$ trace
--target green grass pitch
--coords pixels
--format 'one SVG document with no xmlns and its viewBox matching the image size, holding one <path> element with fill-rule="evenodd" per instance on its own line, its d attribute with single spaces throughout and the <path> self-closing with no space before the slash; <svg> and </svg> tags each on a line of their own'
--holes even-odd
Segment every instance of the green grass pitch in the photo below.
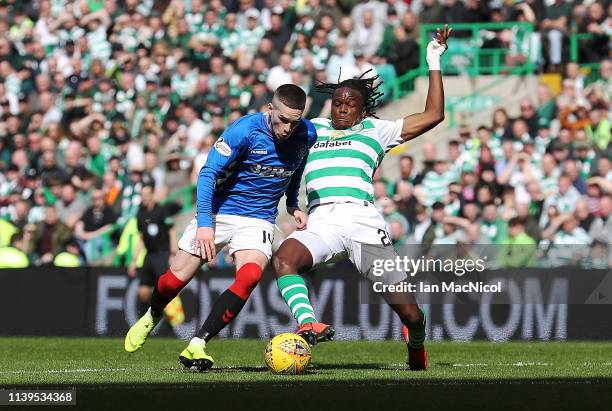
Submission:
<svg viewBox="0 0 612 411">
<path fill-rule="evenodd" d="M 216 368 L 206 373 L 185 372 L 177 362 L 178 354 L 185 346 L 185 341 L 152 337 L 138 353 L 124 353 L 122 339 L 82 338 L 0 338 L 0 387 L 76 387 L 78 409 L 178 409 L 185 406 L 212 410 L 273 408 L 296 409 L 440 409 L 444 408 L 461 409 L 608 409 L 612 403 L 612 342 L 516 342 L 504 343 L 472 342 L 468 343 L 448 342 L 428 343 L 429 369 L 424 372 L 407 371 L 405 346 L 399 342 L 341 341 L 321 344 L 313 348 L 313 359 L 307 373 L 299 376 L 272 375 L 262 363 L 266 340 L 212 340 L 208 349 L 216 361 Z"/>
</svg>

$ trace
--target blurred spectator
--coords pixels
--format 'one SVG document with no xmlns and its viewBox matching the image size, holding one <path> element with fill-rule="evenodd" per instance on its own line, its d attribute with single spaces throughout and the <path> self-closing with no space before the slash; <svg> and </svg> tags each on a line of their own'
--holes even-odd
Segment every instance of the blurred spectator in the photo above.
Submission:
<svg viewBox="0 0 612 411">
<path fill-rule="evenodd" d="M 537 115 L 539 120 L 538 127 L 545 127 L 549 125 L 552 120 L 556 115 L 556 107 L 552 98 L 549 86 L 542 84 L 538 85 L 538 100 Z"/>
<path fill-rule="evenodd" d="M 116 213 L 120 212 L 120 207 L 121 203 L 120 198 L 122 190 L 122 186 L 115 173 L 111 171 L 107 171 L 103 176 L 102 191 L 104 195 L 104 200 L 106 205 L 110 207 Z"/>
<path fill-rule="evenodd" d="M 16 233 L 11 236 L 10 244 L 4 246 L 0 246 L 0 269 L 9 268 L 25 268 L 29 266 L 29 261 L 25 251 L 23 234 L 19 233 Z"/>
<path fill-rule="evenodd" d="M 499 218 L 497 205 L 493 203 L 489 203 L 484 206 L 480 223 L 480 228 L 482 237 L 487 243 L 498 244 L 502 242 L 505 238 L 506 231 L 504 222 Z"/>
<path fill-rule="evenodd" d="M 589 213 L 588 204 L 586 200 L 581 198 L 576 204 L 575 217 L 578 223 L 578 226 L 588 233 L 593 222 L 595 217 Z"/>
<path fill-rule="evenodd" d="M 384 28 L 381 20 L 377 21 L 374 15 L 374 11 L 369 9 L 364 9 L 361 18 L 354 28 L 349 39 L 350 47 L 354 50 L 360 50 L 364 56 L 369 57 L 373 56 L 378 49 L 383 39 L 383 34 Z"/>
<path fill-rule="evenodd" d="M 75 239 L 70 239 L 66 244 L 62 251 L 61 251 L 54 257 L 53 261 L 53 265 L 57 267 L 64 267 L 71 268 L 78 267 L 86 263 L 81 254 L 81 250 L 78 243 Z"/>
<path fill-rule="evenodd" d="M 396 204 L 392 199 L 386 198 L 382 201 L 382 213 L 390 229 L 391 240 L 394 246 L 400 246 L 407 242 L 409 230 L 409 224 L 406 218 L 399 212 Z"/>
<path fill-rule="evenodd" d="M 69 228 L 72 229 L 81 218 L 85 209 L 86 205 L 78 200 L 76 194 L 76 187 L 71 183 L 66 183 L 62 186 L 60 199 L 56 204 L 57 213 L 59 220 Z"/>
<path fill-rule="evenodd" d="M 444 22 L 445 16 L 445 12 L 443 7 L 439 4 L 438 0 L 422 0 L 422 9 L 419 15 L 419 21 L 424 24 L 439 23 Z"/>
<path fill-rule="evenodd" d="M 166 165 L 165 186 L 167 189 L 166 197 L 175 197 L 175 195 L 186 187 L 189 183 L 189 174 L 188 170 L 181 168 L 181 156 L 179 152 L 175 151 L 171 151 L 166 157 Z M 199 173 L 199 168 L 196 173 Z"/>
<path fill-rule="evenodd" d="M 415 194 L 421 203 L 429 206 L 438 201 L 442 201 L 447 191 L 449 184 L 456 178 L 448 168 L 448 161 L 441 159 L 439 159 L 434 162 L 433 170 L 426 173 L 422 181 L 415 190 Z"/>
<path fill-rule="evenodd" d="M 74 229 L 74 233 L 77 238 L 82 241 L 82 246 L 88 261 L 93 260 L 94 256 L 101 256 L 101 248 L 104 244 L 103 240 L 101 236 L 112 228 L 112 224 L 116 222 L 117 216 L 110 207 L 106 205 L 103 190 L 97 189 L 92 192 L 92 205 L 84 213 L 82 217 L 76 224 Z"/>
<path fill-rule="evenodd" d="M 588 102 L 585 99 L 581 98 L 577 100 L 576 104 L 572 104 L 562 110 L 559 114 L 559 118 L 561 126 L 570 130 L 574 136 L 578 130 L 582 130 L 591 125 L 591 120 L 589 116 L 589 112 L 591 108 Z"/>
<path fill-rule="evenodd" d="M 608 47 L 609 38 L 612 28 L 609 24 L 606 24 L 606 18 L 611 18 L 606 14 L 605 5 L 599 2 L 589 2 L 587 9 L 586 18 L 582 19 L 578 26 L 579 33 L 588 33 L 593 36 L 582 43 L 580 49 L 583 54 L 584 59 L 589 62 L 599 62 L 610 56 L 606 51 Z"/>
<path fill-rule="evenodd" d="M 538 135 L 539 124 L 539 116 L 533 103 L 530 98 L 525 98 L 520 102 L 520 106 L 521 114 L 519 119 L 524 121 L 528 128 L 528 132 L 531 139 Z"/>
<path fill-rule="evenodd" d="M 399 161 L 399 165 L 400 179 L 410 184 L 414 184 L 418 173 L 414 165 L 414 160 L 412 156 L 408 155 L 402 155 Z"/>
<path fill-rule="evenodd" d="M 395 41 L 390 46 L 388 52 L 388 60 L 394 67 L 397 73 L 403 74 L 414 68 L 418 67 L 419 63 L 419 47 L 415 40 L 409 38 L 404 27 L 396 27 L 393 32 Z"/>
<path fill-rule="evenodd" d="M 431 207 L 431 214 L 429 223 L 427 228 L 423 235 L 422 240 L 422 249 L 424 254 L 426 254 L 428 249 L 429 249 L 436 239 L 443 237 L 444 233 L 443 229 L 444 213 L 444 204 L 441 202 L 435 202 Z"/>
<path fill-rule="evenodd" d="M 410 224 L 414 224 L 416 221 L 416 207 L 418 202 L 412 191 L 412 186 L 408 182 L 404 181 L 399 181 L 395 187 L 395 193 L 396 193 L 393 197 L 393 201 L 396 203 L 398 212 L 403 215 Z"/>
<path fill-rule="evenodd" d="M 500 265 L 503 267 L 526 267 L 535 265 L 536 255 L 536 241 L 525 232 L 525 222 L 519 218 L 515 217 L 508 222 L 508 238 L 504 241 L 504 245 L 500 254 Z"/>
<path fill-rule="evenodd" d="M 601 241 L 608 244 L 610 240 L 610 233 L 612 233 L 612 218 L 610 218 L 612 213 L 612 199 L 609 195 L 601 198 L 600 203 L 599 215 L 593 220 L 590 226 L 589 233 L 589 237 L 597 241 Z"/>
<path fill-rule="evenodd" d="M 560 71 L 560 67 L 563 57 L 563 41 L 569 30 L 569 20 L 571 12 L 571 7 L 570 3 L 564 0 L 554 0 L 554 2 L 546 8 L 545 17 L 540 26 L 546 35 L 549 43 L 548 48 L 548 60 L 554 70 Z"/>
<path fill-rule="evenodd" d="M 412 236 L 408 243 L 415 244 L 419 244 L 423 242 L 423 238 L 430 225 L 431 222 L 427 213 L 427 209 L 421 203 L 417 203 L 415 207 L 415 215 L 412 232 Z"/>
<path fill-rule="evenodd" d="M 595 148 L 600 151 L 605 151 L 609 146 L 611 139 L 611 126 L 610 121 L 608 118 L 608 109 L 605 104 L 593 108 L 589 114 L 590 122 L 586 123 L 585 130 L 589 140 L 595 144 Z"/>
<path fill-rule="evenodd" d="M 283 24 L 283 12 L 281 11 L 273 10 L 272 14 L 270 18 L 270 22 L 271 26 L 268 32 L 266 32 L 265 37 L 270 39 L 272 42 L 275 50 L 284 50 L 285 46 L 288 42 L 291 36 L 290 30 Z"/>
<path fill-rule="evenodd" d="M 543 194 L 547 197 L 554 194 L 557 190 L 558 184 L 558 178 L 561 172 L 561 171 L 557 166 L 557 162 L 554 156 L 550 154 L 545 154 L 542 158 L 541 163 L 542 173 L 543 171 L 542 177 L 540 180 L 540 188 Z"/>
<path fill-rule="evenodd" d="M 608 3 L 529 0 L 523 2 L 459 0 L 368 1 L 327 0 L 292 3 L 272 0 L 223 2 L 195 0 L 137 1 L 39 1 L 24 9 L 11 0 L 2 8 L 0 51 L 0 244 L 8 244 L 12 235 L 23 231 L 28 247 L 34 230 L 47 236 L 33 262 L 49 261 L 65 246 L 67 238 L 56 239 L 66 224 L 75 230 L 87 221 L 93 224 L 79 234 L 97 231 L 111 209 L 121 227 L 140 210 L 142 185 L 154 184 L 156 200 L 171 197 L 186 200 L 212 145 L 228 124 L 246 113 L 265 110 L 272 91 L 284 82 L 300 84 L 309 96 L 308 117 L 329 116 L 330 97 L 316 92 L 316 82 L 344 80 L 370 70 L 383 78 L 386 103 L 395 78 L 419 66 L 421 23 L 530 22 L 536 27 L 530 38 L 519 24 L 507 30 L 478 32 L 483 48 L 492 45 L 505 47 L 505 65 L 522 66 L 530 56 L 538 71 L 563 73 L 559 96 L 548 79 L 533 98 L 504 100 L 504 106 L 496 109 L 489 124 L 466 123 L 447 146 L 431 139 L 422 142 L 423 151 L 400 158 L 397 181 L 387 181 L 378 168 L 374 182 L 377 206 L 394 210 L 402 218 L 388 217 L 394 243 L 448 241 L 466 244 L 479 240 L 497 243 L 505 240 L 509 219 L 520 218 L 528 235 L 544 244 L 564 229 L 552 221 L 569 211 L 592 240 L 609 238 L 608 218 L 612 176 L 610 164 L 610 102 L 612 98 L 612 63 L 609 56 L 611 26 Z M 578 41 L 578 62 L 571 62 L 567 38 L 575 33 L 590 34 Z M 455 31 L 451 47 L 458 55 L 468 38 Z M 600 63 L 599 70 L 582 66 L 583 62 Z M 54 212 L 63 223 L 46 223 Z M 91 212 L 93 217 L 78 218 L 86 210 Z M 100 191 L 105 209 L 100 215 Z"/>
<path fill-rule="evenodd" d="M 279 64 L 271 68 L 268 75 L 268 79 L 266 83 L 268 88 L 269 92 L 273 93 L 280 85 L 288 83 L 292 83 L 292 79 L 290 71 L 291 61 L 291 55 L 287 53 L 282 53 L 279 59 Z"/>
<path fill-rule="evenodd" d="M 27 245 L 28 254 L 34 254 L 37 261 L 43 264 L 48 264 L 52 262 L 55 255 L 59 253 L 72 235 L 71 229 L 58 219 L 58 214 L 55 207 L 50 206 L 45 209 L 44 220 L 37 224 L 28 224 L 25 228 L 24 241 Z"/>
</svg>

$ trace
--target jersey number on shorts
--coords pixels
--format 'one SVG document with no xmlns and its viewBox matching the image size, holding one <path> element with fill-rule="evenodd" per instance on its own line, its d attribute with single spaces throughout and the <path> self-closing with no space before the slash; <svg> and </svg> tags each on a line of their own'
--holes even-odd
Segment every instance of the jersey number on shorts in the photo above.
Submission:
<svg viewBox="0 0 612 411">
<path fill-rule="evenodd" d="M 382 229 L 378 229 L 378 235 L 380 236 L 381 242 L 383 246 L 391 246 L 392 244 L 390 240 L 390 236 L 389 235 L 386 231 Z"/>
<path fill-rule="evenodd" d="M 272 244 L 273 240 L 273 235 L 272 233 L 265 230 L 264 229 L 262 233 L 263 235 L 263 242 L 265 245 L 266 241 Z"/>
</svg>

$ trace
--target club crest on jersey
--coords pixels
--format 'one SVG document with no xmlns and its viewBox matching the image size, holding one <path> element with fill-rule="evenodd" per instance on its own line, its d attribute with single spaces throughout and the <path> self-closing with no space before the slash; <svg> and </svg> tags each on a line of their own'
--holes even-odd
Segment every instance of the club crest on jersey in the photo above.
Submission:
<svg viewBox="0 0 612 411">
<path fill-rule="evenodd" d="M 232 151 L 229 145 L 225 142 L 223 137 L 221 137 L 215 142 L 214 146 L 219 153 L 224 156 L 228 157 L 231 155 Z"/>
<path fill-rule="evenodd" d="M 344 136 L 345 135 L 344 131 L 340 130 L 336 130 L 331 133 L 329 138 L 332 139 L 340 138 Z"/>
</svg>

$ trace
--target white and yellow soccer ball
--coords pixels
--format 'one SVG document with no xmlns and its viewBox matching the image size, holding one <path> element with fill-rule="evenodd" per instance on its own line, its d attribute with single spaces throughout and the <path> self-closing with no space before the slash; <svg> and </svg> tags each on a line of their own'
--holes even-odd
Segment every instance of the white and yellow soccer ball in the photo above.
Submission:
<svg viewBox="0 0 612 411">
<path fill-rule="evenodd" d="M 291 333 L 283 333 L 272 338 L 269 342 L 265 350 L 264 357 L 267 368 L 275 374 L 287 374 L 294 375 L 302 373 L 310 363 L 311 357 L 311 350 L 309 344 L 301 336 Z"/>
</svg>

